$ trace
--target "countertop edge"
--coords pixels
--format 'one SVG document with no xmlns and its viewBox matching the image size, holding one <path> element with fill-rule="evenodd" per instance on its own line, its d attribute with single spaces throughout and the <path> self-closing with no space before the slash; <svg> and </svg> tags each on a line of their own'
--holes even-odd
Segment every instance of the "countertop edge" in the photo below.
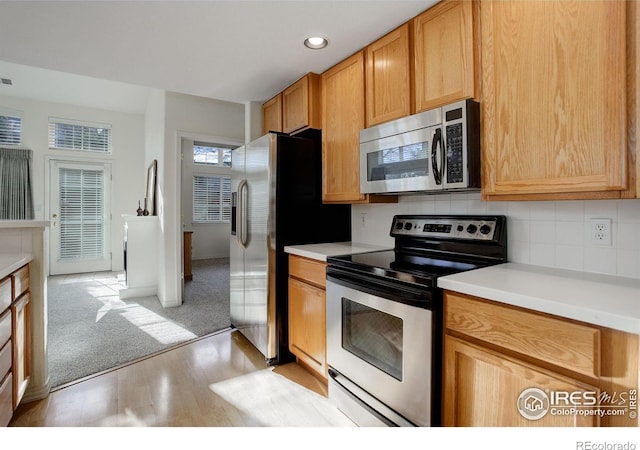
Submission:
<svg viewBox="0 0 640 450">
<path fill-rule="evenodd" d="M 0 229 L 10 229 L 33 228 L 46 228 L 50 226 L 50 221 L 46 220 L 0 220 Z"/>
<path fill-rule="evenodd" d="M 444 289 L 530 310 L 588 323 L 593 325 L 600 326 L 638 335 L 640 335 L 640 316 L 626 315 L 622 311 L 614 312 L 576 304 L 569 301 L 563 302 L 551 298 L 547 298 L 529 293 L 524 289 L 520 290 L 504 288 L 498 285 L 489 283 L 484 284 L 477 282 L 464 280 L 462 274 L 449 275 L 438 279 L 438 287 Z M 493 266 L 502 269 L 505 265 Z M 490 267 L 478 270 L 490 270 Z M 533 272 L 532 277 L 537 276 Z"/>
<path fill-rule="evenodd" d="M 23 266 L 33 260 L 33 255 L 26 253 L 18 253 L 14 254 L 0 254 L 0 279 L 4 278 Z"/>
</svg>

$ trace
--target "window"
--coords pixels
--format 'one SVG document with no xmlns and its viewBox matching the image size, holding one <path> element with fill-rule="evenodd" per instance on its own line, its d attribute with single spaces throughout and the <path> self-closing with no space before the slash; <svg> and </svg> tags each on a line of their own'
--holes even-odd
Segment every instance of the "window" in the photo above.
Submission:
<svg viewBox="0 0 640 450">
<path fill-rule="evenodd" d="M 193 160 L 194 164 L 213 165 L 227 167 L 231 167 L 231 163 L 232 147 L 217 144 L 213 144 L 201 142 L 194 142 L 193 147 Z"/>
<path fill-rule="evenodd" d="M 193 181 L 193 222 L 204 223 L 210 223 L 229 222 L 231 217 L 231 178 L 227 176 L 211 176 L 195 175 Z"/>
<path fill-rule="evenodd" d="M 14 145 L 18 146 L 21 145 L 22 127 L 22 118 L 20 113 L 16 111 L 6 110 L 0 108 L 0 144 L 5 145 Z"/>
<path fill-rule="evenodd" d="M 76 121 L 49 117 L 49 147 L 55 149 L 88 151 L 95 152 L 111 152 L 112 148 L 111 125 Z"/>
</svg>

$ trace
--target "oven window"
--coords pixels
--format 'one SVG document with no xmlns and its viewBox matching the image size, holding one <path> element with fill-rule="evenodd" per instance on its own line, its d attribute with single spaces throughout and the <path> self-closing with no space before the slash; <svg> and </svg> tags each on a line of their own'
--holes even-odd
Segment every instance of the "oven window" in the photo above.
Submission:
<svg viewBox="0 0 640 450">
<path fill-rule="evenodd" d="M 402 319 L 355 302 L 346 298 L 342 298 L 342 347 L 358 357 L 402 382 L 403 330 L 403 323 Z"/>
<path fill-rule="evenodd" d="M 367 177 L 368 181 L 374 181 L 407 178 L 423 177 L 429 175 L 429 142 L 422 142 L 396 147 L 390 148 L 367 154 Z"/>
</svg>

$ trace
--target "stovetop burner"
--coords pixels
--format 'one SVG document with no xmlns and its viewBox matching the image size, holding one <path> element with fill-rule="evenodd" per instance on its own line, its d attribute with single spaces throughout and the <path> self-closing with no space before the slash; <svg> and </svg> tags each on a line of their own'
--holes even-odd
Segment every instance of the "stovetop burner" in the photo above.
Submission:
<svg viewBox="0 0 640 450">
<path fill-rule="evenodd" d="M 507 261 L 506 244 L 506 218 L 502 216 L 468 216 L 400 215 L 394 217 L 390 233 L 395 239 L 394 250 L 380 251 L 349 255 L 330 257 L 327 261 L 330 266 L 371 277 L 392 279 L 426 287 L 436 287 L 438 277 L 500 263 Z"/>
</svg>

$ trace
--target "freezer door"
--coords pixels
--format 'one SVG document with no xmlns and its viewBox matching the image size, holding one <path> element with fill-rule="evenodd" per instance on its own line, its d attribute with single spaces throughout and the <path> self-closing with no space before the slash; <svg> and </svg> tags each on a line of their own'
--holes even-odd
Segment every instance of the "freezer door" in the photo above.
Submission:
<svg viewBox="0 0 640 450">
<path fill-rule="evenodd" d="M 240 191 L 240 187 L 245 184 L 245 162 L 246 148 L 243 146 L 233 150 L 232 155 L 232 166 L 231 170 L 232 186 L 232 198 L 235 202 L 232 206 L 232 213 L 236 215 L 232 221 L 235 226 L 230 237 L 230 314 L 231 324 L 241 331 L 246 327 L 245 314 L 244 277 L 245 272 L 244 265 L 244 249 L 239 241 L 242 237 L 243 233 L 242 227 L 244 222 L 241 214 L 245 204 L 243 200 L 245 190 Z"/>
<path fill-rule="evenodd" d="M 276 339 L 275 326 L 271 326 L 269 322 L 270 317 L 275 317 L 275 285 L 272 281 L 275 274 L 275 244 L 274 240 L 275 214 L 270 210 L 275 209 L 275 169 L 276 153 L 277 137 L 271 133 L 247 144 L 245 170 L 248 189 L 247 217 L 248 227 L 247 243 L 244 256 L 245 266 L 244 286 L 245 290 L 245 328 L 243 333 L 264 356 L 268 361 L 276 356 Z"/>
</svg>

